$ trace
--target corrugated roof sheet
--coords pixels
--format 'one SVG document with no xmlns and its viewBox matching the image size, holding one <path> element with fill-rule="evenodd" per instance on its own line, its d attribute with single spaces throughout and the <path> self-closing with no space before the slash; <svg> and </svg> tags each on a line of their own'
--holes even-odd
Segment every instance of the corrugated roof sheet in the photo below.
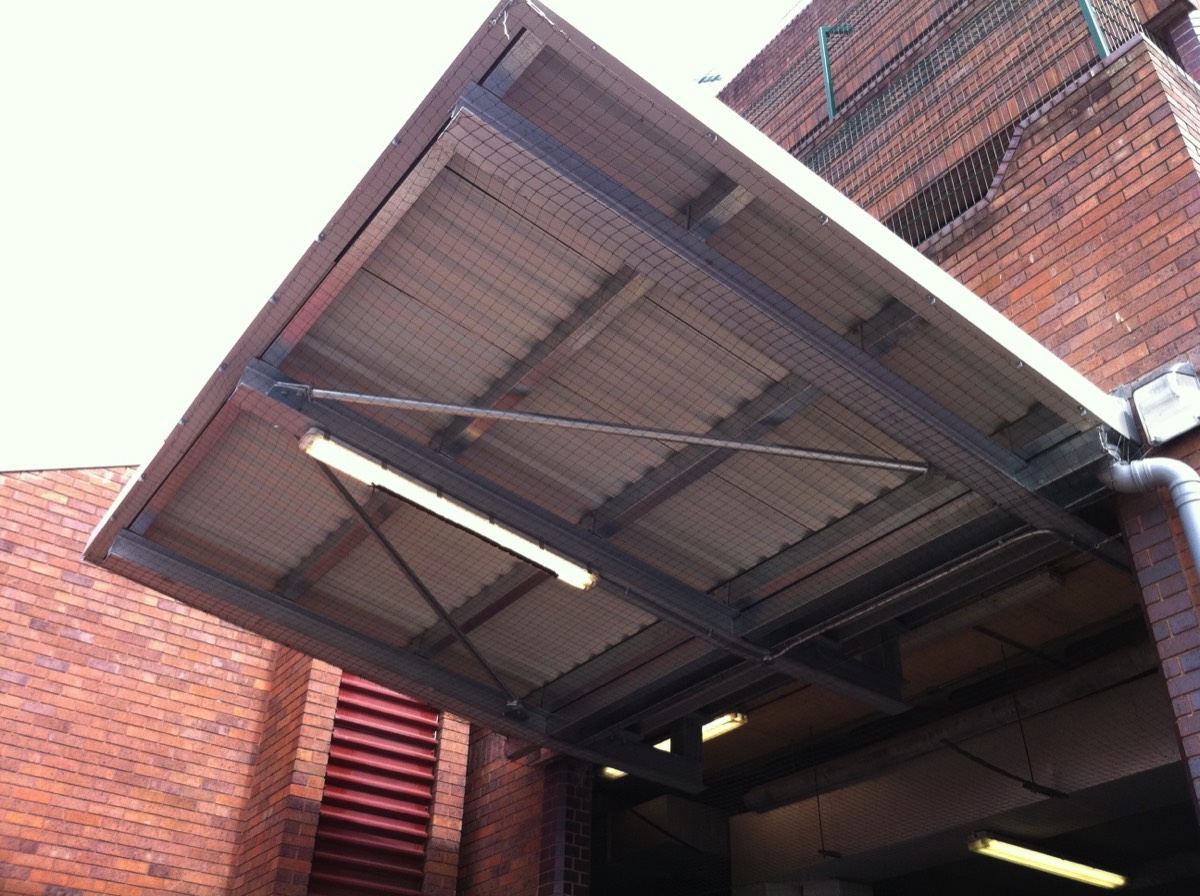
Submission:
<svg viewBox="0 0 1200 896">
<path fill-rule="evenodd" d="M 1102 545 L 1109 535 L 1036 491 L 1050 481 L 1069 497 L 1078 474 L 1099 457 L 1096 417 L 1121 428 L 1124 412 L 880 227 L 719 114 L 696 116 L 570 31 L 520 4 L 508 8 L 507 27 L 488 23 L 248 332 L 176 434 L 94 537 L 89 556 L 221 613 L 235 611 L 239 621 L 500 729 L 694 787 L 686 761 L 610 738 L 678 701 L 690 711 L 726 698 L 735 685 L 769 687 L 788 677 L 888 711 L 899 711 L 899 677 L 870 666 L 828 637 L 795 650 L 788 640 L 819 609 L 869 603 L 887 577 L 934 568 L 946 552 L 1032 526 L 1059 530 L 1069 542 Z M 357 510 L 298 448 L 297 437 L 316 425 L 385 462 L 581 561 L 600 576 L 592 591 L 574 592 L 529 563 L 402 501 L 341 476 Z M 924 464 L 928 472 L 816 461 L 573 429 L 388 408 L 313 396 L 312 388 L 506 409 Z M 1020 425 L 1043 459 L 1015 454 L 1009 431 Z"/>
</svg>

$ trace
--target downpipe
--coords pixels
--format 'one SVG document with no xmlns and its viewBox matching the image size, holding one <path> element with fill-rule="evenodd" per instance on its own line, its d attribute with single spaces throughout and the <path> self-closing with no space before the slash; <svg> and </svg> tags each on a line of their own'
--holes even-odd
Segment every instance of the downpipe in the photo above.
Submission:
<svg viewBox="0 0 1200 896">
<path fill-rule="evenodd" d="M 1200 571 L 1200 474 L 1186 463 L 1172 458 L 1150 458 L 1126 462 L 1115 458 L 1111 466 L 1100 474 L 1101 480 L 1114 491 L 1125 493 L 1145 493 L 1161 487 L 1168 488 L 1181 521 L 1194 566 Z"/>
</svg>

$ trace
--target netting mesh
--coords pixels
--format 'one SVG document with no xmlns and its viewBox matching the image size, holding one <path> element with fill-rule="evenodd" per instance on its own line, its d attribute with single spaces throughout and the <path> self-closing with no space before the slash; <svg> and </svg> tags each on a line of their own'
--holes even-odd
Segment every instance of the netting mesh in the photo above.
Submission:
<svg viewBox="0 0 1200 896">
<path fill-rule="evenodd" d="M 882 0 L 869 0 L 854 5 L 837 23 L 853 30 L 829 34 L 829 75 L 826 81 L 818 54 L 811 51 L 795 62 L 785 75 L 744 111 L 748 119 L 777 131 L 798 158 L 865 207 L 911 244 L 919 244 L 986 196 L 1023 120 L 1059 95 L 1103 56 L 1078 0 L 1002 0 L 998 2 L 944 2 L 927 4 L 920 15 Z M 1096 31 L 1109 51 L 1142 31 L 1131 2 L 1105 0 L 1094 5 Z M 837 114 L 829 120 L 823 93 L 826 83 L 832 91 Z"/>
<path fill-rule="evenodd" d="M 1093 496 L 1094 430 L 1068 391 L 1015 363 L 1010 345 L 941 307 L 909 266 L 877 252 L 870 239 L 816 212 L 819 183 L 803 196 L 642 87 L 593 47 L 553 28 L 536 37 L 513 30 L 511 65 L 472 72 L 455 113 L 437 119 L 434 142 L 412 152 L 380 214 L 337 262 L 338 287 L 304 297 L 279 363 L 283 375 L 318 389 L 469 406 L 454 412 L 356 404 L 352 396 L 280 403 L 271 391 L 248 398 L 228 429 L 211 435 L 210 454 L 146 529 L 193 564 L 239 579 L 278 614 L 266 632 L 319 653 L 317 628 L 289 632 L 287 610 L 327 619 L 352 670 L 415 676 L 424 699 L 446 695 L 503 726 L 525 711 L 546 720 L 546 736 L 583 752 L 657 743 L 682 716 L 746 710 L 751 724 L 704 748 L 705 790 L 687 798 L 633 775 L 596 789 L 594 893 L 774 893 L 804 877 L 854 877 L 834 853 L 866 854 L 1034 803 L 1025 777 L 1076 791 L 1160 766 L 1164 707 L 1121 691 L 1088 714 L 1047 716 L 1024 733 L 1001 700 L 1138 644 L 1144 635 L 1130 579 L 1077 547 L 1103 554 L 1117 527 Z M 1097 63 L 1097 50 L 1075 0 L 933 1 L 921 9 L 872 0 L 855 5 L 829 40 L 837 116 L 826 122 L 820 62 L 802 52 L 748 110 L 798 157 L 916 244 L 984 196 L 1024 120 Z M 293 429 L 311 412 L 365 440 L 362 451 L 456 499 L 554 549 L 556 533 L 589 554 L 600 580 L 589 592 L 572 589 L 532 562 L 397 496 L 339 473 L 347 498 L 298 447 Z M 1014 787 L 936 741 L 855 773 L 853 753 L 987 704 L 995 717 L 945 735 L 1021 778 Z M 663 429 L 855 457 L 838 463 L 486 416 L 480 411 L 518 411 L 589 423 Z M 1097 9 L 1109 45 L 1138 29 L 1129 4 L 1106 0 Z M 1103 714 L 1154 732 L 1154 739 L 1103 739 Z M 1140 678 L 1135 661 L 1090 692 Z M 1032 715 L 1061 710 L 1062 700 L 1017 710 Z M 1076 526 L 1090 539 L 1062 537 L 1055 525 Z M 887 715 L 902 696 L 918 711 Z M 1042 487 L 1086 520 L 1035 493 Z"/>
</svg>

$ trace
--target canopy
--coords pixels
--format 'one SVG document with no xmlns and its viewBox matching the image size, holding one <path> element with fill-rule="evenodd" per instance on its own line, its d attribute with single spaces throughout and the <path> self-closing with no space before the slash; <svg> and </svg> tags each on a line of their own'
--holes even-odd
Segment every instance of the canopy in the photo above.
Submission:
<svg viewBox="0 0 1200 896">
<path fill-rule="evenodd" d="M 235 346 L 179 425 L 94 534 L 86 555 L 103 566 L 220 616 L 513 736 L 515 744 L 545 745 L 692 791 L 702 786 L 698 720 L 751 694 L 792 686 L 831 694 L 868 714 L 905 712 L 904 653 L 878 650 L 880 633 L 909 618 L 932 618 L 1075 551 L 1121 565 L 1128 559 L 1092 506 L 1103 430 L 1133 435 L 1126 402 L 1106 395 L 713 99 L 680 100 L 646 82 L 542 6 L 507 2 L 481 28 Z M 582 591 L 518 549 L 405 495 L 407 481 L 580 566 L 597 581 Z M 369 472 L 354 475 L 304 452 L 317 441 L 340 446 Z M 674 733 L 671 753 L 649 746 L 662 732 Z"/>
</svg>

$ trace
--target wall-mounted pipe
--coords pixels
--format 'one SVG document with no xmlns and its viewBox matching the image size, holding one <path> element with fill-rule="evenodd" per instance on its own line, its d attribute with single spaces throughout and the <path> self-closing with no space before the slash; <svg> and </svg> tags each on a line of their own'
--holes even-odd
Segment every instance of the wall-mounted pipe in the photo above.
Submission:
<svg viewBox="0 0 1200 896">
<path fill-rule="evenodd" d="M 1200 474 L 1186 463 L 1172 458 L 1151 458 L 1127 462 L 1115 460 L 1108 470 L 1101 473 L 1101 479 L 1111 488 L 1119 492 L 1130 493 L 1143 493 L 1162 487 L 1168 488 L 1180 518 L 1194 565 L 1200 570 Z"/>
<path fill-rule="evenodd" d="M 830 55 L 828 42 L 830 34 L 845 34 L 853 31 L 853 25 L 844 23 L 836 25 L 819 27 L 818 32 L 819 49 L 824 79 L 827 103 L 827 110 L 829 121 L 835 117 L 837 109 L 832 78 Z"/>
<path fill-rule="evenodd" d="M 1111 51 L 1092 0 L 1079 0 L 1084 18 L 1100 59 L 1103 59 L 1110 55 Z"/>
</svg>

